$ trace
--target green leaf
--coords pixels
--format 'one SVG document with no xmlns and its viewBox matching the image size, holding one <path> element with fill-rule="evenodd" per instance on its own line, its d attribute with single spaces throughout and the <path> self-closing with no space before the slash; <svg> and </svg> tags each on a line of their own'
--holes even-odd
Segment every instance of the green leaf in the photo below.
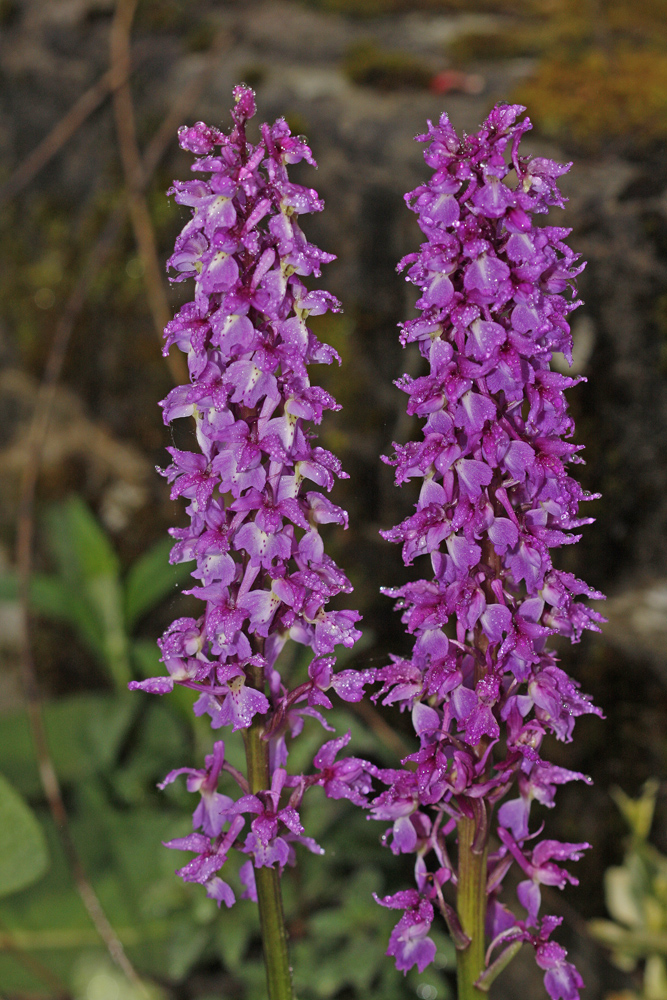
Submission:
<svg viewBox="0 0 667 1000">
<path fill-rule="evenodd" d="M 166 671 L 160 659 L 160 653 L 157 643 L 153 640 L 140 639 L 132 642 L 130 649 L 132 662 L 139 677 L 144 678 L 164 675 Z M 202 721 L 193 714 L 192 707 L 198 696 L 198 693 L 177 684 L 172 692 L 168 697 L 169 704 L 178 709 L 182 717 L 187 723 L 189 729 L 195 727 Z M 245 758 L 241 745 L 242 756 L 242 766 Z M 206 721 L 206 732 L 210 731 Z M 233 763 L 230 757 L 226 754 L 228 760 Z"/>
<path fill-rule="evenodd" d="M 48 619 L 67 622 L 90 651 L 105 667 L 109 666 L 108 638 L 107 634 L 109 621 L 122 623 L 119 594 L 114 597 L 113 590 L 119 586 L 116 578 L 100 578 L 87 581 L 80 579 L 70 580 L 57 575 L 35 574 L 30 579 L 30 603 L 34 612 Z M 14 573 L 6 573 L 0 576 L 0 600 L 18 601 L 18 576 Z M 117 610 L 110 616 L 114 603 Z"/>
<path fill-rule="evenodd" d="M 130 651 L 132 662 L 138 676 L 143 679 L 144 678 L 156 676 L 164 673 L 164 668 L 160 659 L 160 651 L 155 640 L 147 639 L 137 639 L 132 642 Z"/>
<path fill-rule="evenodd" d="M 76 597 L 67 587 L 63 585 L 63 581 L 55 575 L 35 574 L 30 578 L 30 595 L 31 605 L 37 613 L 45 617 L 57 620 L 74 621 L 80 612 L 72 606 L 76 603 Z"/>
<path fill-rule="evenodd" d="M 174 876 L 174 868 L 191 858 L 186 852 L 172 852 L 161 847 L 160 841 L 185 834 L 190 828 L 189 818 L 159 813 L 117 811 L 105 805 L 104 786 L 100 783 L 101 794 L 96 799 L 98 815 L 88 814 L 89 800 L 83 801 L 79 784 L 69 801 L 72 833 L 88 874 L 109 919 L 142 975 L 163 976 L 168 961 L 174 922 L 170 914 L 181 916 L 200 887 L 186 885 Z M 12 943 L 27 951 L 63 980 L 70 981 L 73 967 L 86 949 L 102 949 L 99 954 L 104 954 L 103 946 L 74 886 L 70 869 L 50 815 L 43 810 L 42 824 L 48 840 L 51 866 L 39 883 L 0 899 L 0 990 L 3 995 L 43 995 L 44 984 L 1 948 Z M 175 890 L 172 906 L 149 908 L 144 902 L 159 882 Z M 119 841 L 118 836 L 129 822 L 128 838 Z M 122 991 L 115 996 L 126 1000 L 126 992 Z"/>
<path fill-rule="evenodd" d="M 633 877 L 633 871 L 626 865 L 622 867 L 616 866 L 609 867 L 604 874 L 605 900 L 607 908 L 614 919 L 628 927 L 641 927 L 645 922 L 641 887 Z"/>
<path fill-rule="evenodd" d="M 210 928 L 193 925 L 192 921 L 187 919 L 180 922 L 174 933 L 169 950 L 168 969 L 169 977 L 179 982 L 185 977 L 202 955 L 210 942 L 211 936 Z"/>
<path fill-rule="evenodd" d="M 30 808 L 4 777 L 0 776 L 0 895 L 5 895 L 24 888 L 40 879 L 48 867 L 48 855 L 45 837 L 40 825 Z"/>
<path fill-rule="evenodd" d="M 15 602 L 18 598 L 18 579 L 16 573 L 5 573 L 0 574 L 0 600 Z"/>
<path fill-rule="evenodd" d="M 239 905 L 236 909 L 233 920 L 227 914 L 223 914 L 218 922 L 216 938 L 217 948 L 226 968 L 230 971 L 235 971 L 241 966 L 251 940 L 258 930 L 256 917 L 249 907 Z"/>
<path fill-rule="evenodd" d="M 86 592 L 101 627 L 102 639 L 102 658 L 118 691 L 125 691 L 128 683 L 132 678 L 129 659 L 129 645 L 124 623 L 122 589 L 117 576 L 105 575 L 92 578 L 86 581 Z"/>
<path fill-rule="evenodd" d="M 155 786 L 171 768 L 175 768 L 191 757 L 191 749 L 186 738 L 187 729 L 185 723 L 168 702 L 153 698 L 146 703 L 135 695 L 136 705 L 144 710 L 141 726 L 135 736 L 133 743 L 133 753 L 121 768 L 116 768 L 111 778 L 114 789 L 127 803 L 137 804 L 155 794 Z"/>
<path fill-rule="evenodd" d="M 90 510 L 80 497 L 72 496 L 67 501 L 50 509 L 46 518 L 48 542 L 59 569 L 61 589 L 64 580 L 67 595 L 66 616 L 86 644 L 107 669 L 118 689 L 124 689 L 131 678 L 127 636 L 125 630 L 119 560 L 110 541 Z"/>
<path fill-rule="evenodd" d="M 656 802 L 660 784 L 657 779 L 650 779 L 645 782 L 641 795 L 636 800 L 627 795 L 621 788 L 617 787 L 611 790 L 611 795 L 633 834 L 638 840 L 643 841 L 648 838 L 653 820 Z"/>
<path fill-rule="evenodd" d="M 167 992 L 155 983 L 145 980 L 137 984 L 129 983 L 123 972 L 114 966 L 107 955 L 93 952 L 82 956 L 76 962 L 72 976 L 76 1000 L 110 1000 L 121 997 L 125 1000 L 166 1000 Z"/>
<path fill-rule="evenodd" d="M 667 956 L 667 932 L 660 930 L 652 930 L 645 928 L 637 930 L 628 930 L 616 923 L 602 919 L 596 919 L 588 922 L 588 927 L 594 938 L 611 948 L 618 954 L 625 954 L 634 958 L 641 958 L 653 953 Z"/>
<path fill-rule="evenodd" d="M 32 609 L 38 614 L 46 618 L 74 623 L 80 610 L 73 607 L 77 601 L 76 597 L 60 577 L 55 575 L 39 574 L 32 574 L 30 581 L 30 597 Z M 17 601 L 19 596 L 18 575 L 13 572 L 0 574 L 0 601 Z"/>
<path fill-rule="evenodd" d="M 120 570 L 118 558 L 109 539 L 84 501 L 78 495 L 73 495 L 65 501 L 51 508 L 48 512 L 46 518 L 49 545 L 63 577 L 75 583 L 100 576 L 119 576 Z"/>
<path fill-rule="evenodd" d="M 43 704 L 43 712 L 50 752 L 59 778 L 65 784 L 79 781 L 94 772 L 107 770 L 114 760 L 137 706 L 136 700 L 129 697 L 121 699 L 110 695 L 89 694 L 72 696 Z M 22 711 L 2 716 L 2 739 L 0 743 L 0 770 L 28 795 L 39 793 L 41 786 L 27 713 Z"/>
<path fill-rule="evenodd" d="M 168 595 L 174 593 L 179 584 L 188 578 L 193 567 L 189 564 L 169 565 L 169 555 L 173 542 L 170 538 L 165 538 L 156 544 L 137 560 L 128 572 L 125 583 L 125 621 L 130 632 L 143 615 L 159 604 Z"/>
</svg>

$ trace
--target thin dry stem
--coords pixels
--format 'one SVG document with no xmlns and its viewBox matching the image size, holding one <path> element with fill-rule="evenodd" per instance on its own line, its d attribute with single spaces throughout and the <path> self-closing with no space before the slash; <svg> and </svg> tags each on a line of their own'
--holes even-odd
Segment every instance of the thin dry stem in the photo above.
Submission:
<svg viewBox="0 0 667 1000">
<path fill-rule="evenodd" d="M 73 840 L 58 780 L 49 751 L 30 639 L 29 595 L 34 531 L 34 502 L 39 466 L 56 389 L 75 322 L 83 307 L 89 283 L 108 255 L 120 231 L 120 217 L 117 213 L 110 220 L 88 259 L 57 326 L 37 400 L 28 443 L 29 455 L 21 482 L 17 534 L 17 567 L 19 580 L 21 648 L 21 671 L 31 729 L 37 757 L 41 782 L 67 857 L 78 892 L 93 923 L 113 959 L 133 984 L 140 985 L 140 981 L 103 909 L 93 888 L 87 878 Z"/>
<path fill-rule="evenodd" d="M 201 69 L 191 77 L 182 89 L 168 113 L 144 152 L 142 163 L 142 189 L 146 188 L 149 179 L 154 172 L 167 146 L 172 142 L 177 129 L 182 123 L 187 114 L 196 102 L 211 78 L 221 56 L 233 46 L 235 39 L 231 31 L 227 29 L 223 29 L 215 34 Z"/>
<path fill-rule="evenodd" d="M 377 709 L 366 701 L 351 703 L 349 708 L 362 719 L 371 730 L 379 741 L 401 759 L 412 751 L 405 739 L 388 724 Z"/>
<path fill-rule="evenodd" d="M 95 110 L 102 104 L 113 88 L 124 81 L 114 78 L 112 71 L 108 70 L 87 90 L 81 95 L 64 116 L 15 170 L 5 184 L 0 187 L 0 203 L 10 199 L 30 184 L 34 178 L 53 158 L 73 136 Z"/>
<path fill-rule="evenodd" d="M 106 916 L 92 886 L 88 880 L 72 837 L 59 783 L 49 750 L 41 706 L 41 701 L 30 641 L 29 593 L 34 535 L 34 506 L 37 481 L 56 391 L 73 328 L 82 310 L 90 283 L 103 265 L 120 233 L 127 206 L 124 202 L 110 215 L 106 226 L 90 254 L 56 327 L 32 419 L 27 446 L 28 455 L 20 488 L 16 556 L 19 580 L 19 594 L 21 621 L 21 673 L 42 786 L 64 847 L 78 892 L 95 927 L 113 959 L 133 983 L 141 985 L 137 974 L 125 953 L 123 946 Z M 140 190 L 144 189 L 163 155 L 173 134 L 173 122 L 187 111 L 187 102 L 195 102 L 218 53 L 213 51 L 204 69 L 181 95 L 149 145 L 139 175 Z M 213 45 L 221 43 L 220 35 Z"/>
<path fill-rule="evenodd" d="M 130 62 L 130 36 L 137 0 L 118 0 L 110 34 L 110 54 L 112 70 L 117 81 L 124 80 L 114 89 L 113 102 L 117 135 L 127 190 L 128 207 L 134 235 L 142 265 L 147 298 L 157 336 L 162 341 L 163 330 L 172 317 L 160 268 L 154 231 L 144 193 L 143 167 L 137 141 L 132 97 L 128 77 Z M 189 381 L 187 367 L 181 354 L 174 353 L 167 356 L 167 363 L 174 380 L 178 385 Z"/>
</svg>

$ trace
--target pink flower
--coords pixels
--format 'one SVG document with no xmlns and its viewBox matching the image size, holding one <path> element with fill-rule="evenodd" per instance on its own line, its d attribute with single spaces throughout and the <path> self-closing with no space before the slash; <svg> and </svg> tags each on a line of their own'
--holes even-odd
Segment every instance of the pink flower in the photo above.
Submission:
<svg viewBox="0 0 667 1000">
<path fill-rule="evenodd" d="M 297 737 L 305 714 L 312 714 L 330 729 L 316 707 L 331 707 L 325 689 L 348 701 L 359 701 L 374 671 L 335 670 L 335 647 L 351 647 L 359 637 L 357 611 L 326 609 L 330 598 L 353 590 L 345 574 L 325 552 L 318 526 L 331 522 L 347 527 L 347 514 L 321 493 L 345 475 L 335 454 L 317 445 L 309 424 L 320 424 L 325 411 L 340 409 L 331 394 L 310 382 L 309 366 L 341 360 L 333 349 L 319 341 L 307 325 L 307 317 L 341 309 L 328 291 L 306 289 L 300 276 L 320 275 L 321 265 L 334 258 L 306 240 L 298 216 L 324 208 L 315 191 L 290 181 L 287 166 L 302 160 L 316 165 L 304 138 L 292 136 L 284 120 L 261 126 L 258 144 L 248 142 L 245 125 L 256 112 L 253 91 L 242 85 L 234 90 L 233 128 L 229 134 L 201 122 L 179 130 L 180 146 L 196 155 L 197 180 L 175 181 L 170 191 L 177 203 L 192 210 L 169 261 L 176 282 L 194 278 L 194 300 L 184 305 L 165 328 L 165 353 L 174 344 L 187 356 L 190 382 L 172 390 L 162 404 L 165 423 L 185 417 L 193 418 L 199 452 L 170 448 L 171 463 L 165 471 L 173 499 L 184 497 L 190 525 L 173 530 L 172 562 L 192 562 L 196 585 L 185 592 L 205 603 L 200 618 L 175 621 L 159 643 L 168 676 L 132 682 L 129 687 L 163 695 L 179 683 L 196 692 L 195 715 L 209 715 L 212 729 L 247 730 L 261 718 L 269 755 L 271 788 L 250 796 L 245 778 L 224 760 L 224 744 L 218 740 L 203 769 L 179 768 L 169 773 L 160 788 L 186 774 L 188 790 L 200 796 L 192 824 L 203 832 L 170 844 L 198 853 L 179 873 L 187 881 L 200 881 L 217 903 L 233 904 L 233 893 L 217 875 L 231 847 L 251 855 L 254 866 L 292 863 L 296 841 L 317 854 L 322 849 L 303 833 L 298 809 L 309 784 L 322 783 L 333 794 L 364 803 L 370 786 L 361 761 L 335 761 L 326 746 L 315 759 L 318 776 L 287 775 L 288 732 Z M 276 668 L 276 659 L 288 638 L 312 649 L 312 678 L 287 690 Z M 235 800 L 217 789 L 223 773 L 237 782 L 243 795 Z M 256 898 L 253 874 L 244 866 L 245 895 Z M 244 822 L 241 812 L 255 815 L 243 842 L 237 839 Z"/>
<path fill-rule="evenodd" d="M 541 884 L 562 887 L 574 878 L 556 862 L 578 859 L 586 845 L 543 841 L 528 851 L 532 799 L 552 807 L 557 785 L 586 776 L 550 765 L 539 756 L 544 734 L 569 741 L 576 716 L 598 711 L 558 665 L 546 642 L 555 633 L 577 641 L 585 628 L 596 630 L 601 619 L 578 598 L 603 596 L 553 567 L 550 550 L 578 539 L 572 532 L 591 519 L 579 517 L 579 503 L 588 498 L 567 469 L 578 458 L 564 392 L 577 382 L 549 370 L 553 351 L 572 357 L 568 315 L 576 306 L 574 282 L 583 265 L 563 241 L 568 231 L 534 223 L 532 216 L 563 204 L 556 179 L 568 168 L 547 159 L 532 160 L 517 153 L 522 134 L 531 127 L 520 105 L 498 105 L 477 133 L 459 138 L 445 114 L 420 137 L 433 177 L 405 196 L 427 241 L 398 264 L 418 290 L 418 316 L 402 325 L 401 342 L 417 344 L 428 371 L 416 379 L 406 375 L 396 383 L 408 395 L 407 412 L 423 419 L 421 440 L 397 445 L 392 458 L 397 486 L 418 476 L 423 480 L 415 513 L 382 535 L 402 545 L 405 564 L 428 555 L 428 577 L 383 592 L 394 598 L 415 644 L 410 658 L 396 658 L 378 671 L 384 702 L 409 711 L 421 748 L 405 758 L 417 771 L 379 771 L 376 776 L 390 788 L 371 801 L 371 816 L 395 822 L 388 841 L 393 851 L 417 853 L 416 879 L 421 887 L 442 864 L 437 840 L 419 835 L 418 826 L 437 828 L 446 813 L 452 826 L 463 816 L 475 819 L 477 846 L 488 842 L 488 816 L 517 783 L 519 794 L 495 810 L 502 847 L 488 874 L 492 905 L 508 867 L 514 860 L 529 878 L 518 885 L 519 900 L 529 915 L 518 935 L 537 925 Z M 575 969 L 563 960 L 564 950 L 542 938 L 534 943 L 552 999 L 573 1000 L 581 983 Z M 424 925 L 416 899 L 391 939 L 399 969 L 407 966 L 413 934 L 419 964 L 429 960 L 427 947 L 417 946 Z"/>
</svg>

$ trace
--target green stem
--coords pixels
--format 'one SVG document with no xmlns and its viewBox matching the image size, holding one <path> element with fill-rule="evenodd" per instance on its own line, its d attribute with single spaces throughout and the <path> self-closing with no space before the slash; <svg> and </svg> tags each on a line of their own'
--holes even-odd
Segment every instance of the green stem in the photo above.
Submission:
<svg viewBox="0 0 667 1000">
<path fill-rule="evenodd" d="M 488 843 L 485 842 L 480 854 L 472 850 L 477 826 L 473 818 L 463 817 L 458 824 L 458 881 L 457 904 L 459 920 L 463 931 L 471 941 L 464 949 L 457 951 L 458 1000 L 483 1000 L 486 994 L 474 985 L 484 969 L 487 861 Z"/>
<path fill-rule="evenodd" d="M 283 910 L 279 868 L 260 867 L 255 869 L 258 904 L 269 1000 L 295 1000 L 292 984 L 292 973 L 289 961 L 287 934 Z M 256 716 L 250 728 L 244 731 L 248 781 L 252 795 L 270 788 L 269 755 L 269 743 L 262 739 L 263 723 L 260 716 Z M 252 678 L 253 686 L 264 687 L 260 669 L 258 678 Z"/>
</svg>

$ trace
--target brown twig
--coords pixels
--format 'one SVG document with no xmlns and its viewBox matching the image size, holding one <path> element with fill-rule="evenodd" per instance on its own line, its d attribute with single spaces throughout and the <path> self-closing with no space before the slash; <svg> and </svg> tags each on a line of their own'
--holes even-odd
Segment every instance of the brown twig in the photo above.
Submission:
<svg viewBox="0 0 667 1000">
<path fill-rule="evenodd" d="M 214 72 L 219 58 L 233 43 L 233 35 L 226 27 L 215 34 L 205 59 L 203 67 L 191 77 L 185 85 L 145 150 L 142 160 L 142 190 L 147 187 L 148 180 L 154 172 L 166 148 L 173 139 L 177 129 L 199 97 Z"/>
<path fill-rule="evenodd" d="M 116 79 L 124 81 L 114 89 L 113 100 L 116 128 L 127 192 L 128 208 L 141 263 L 148 302 L 157 336 L 162 341 L 163 329 L 172 317 L 159 264 L 154 231 L 144 193 L 144 172 L 137 142 L 132 97 L 128 79 L 130 60 L 130 36 L 132 23 L 138 0 L 118 0 L 110 33 L 110 55 L 112 71 Z M 174 381 L 179 384 L 189 381 L 187 369 L 182 355 L 175 353 L 167 356 L 167 362 Z"/>
<path fill-rule="evenodd" d="M 388 724 L 376 708 L 365 701 L 350 704 L 350 709 L 362 719 L 375 735 L 378 740 L 401 759 L 411 752 L 411 748 L 405 739 Z"/>
<path fill-rule="evenodd" d="M 21 669 L 29 717 L 42 785 L 70 864 L 77 889 L 96 929 L 113 959 L 134 984 L 140 982 L 85 873 L 72 837 L 59 783 L 50 755 L 41 707 L 41 701 L 30 641 L 29 593 L 34 535 L 34 502 L 42 452 L 47 434 L 57 386 L 74 325 L 84 305 L 90 283 L 107 258 L 121 231 L 127 205 L 123 203 L 113 212 L 86 263 L 57 324 L 34 411 L 27 447 L 28 454 L 20 491 L 17 537 L 17 559 L 21 624 Z M 173 122 L 187 112 L 187 101 L 194 101 L 212 68 L 212 58 L 182 94 L 149 144 L 136 176 L 137 191 L 143 191 L 166 149 L 173 132 Z"/>
<path fill-rule="evenodd" d="M 123 82 L 109 70 L 101 76 L 99 80 L 81 95 L 65 115 L 15 170 L 5 184 L 0 187 L 0 204 L 14 196 L 26 187 L 71 138 L 87 119 L 103 102 L 115 86 L 120 86 Z"/>
<path fill-rule="evenodd" d="M 109 254 L 119 234 L 123 212 L 114 212 L 110 218 L 93 251 L 89 256 L 57 325 L 37 399 L 28 442 L 28 457 L 21 483 L 17 535 L 17 565 L 19 582 L 21 646 L 21 666 L 29 719 L 36 752 L 41 782 L 62 842 L 78 892 L 93 923 L 114 961 L 133 984 L 141 986 L 140 981 L 101 905 L 95 891 L 87 878 L 71 833 L 59 783 L 49 751 L 30 640 L 29 594 L 34 530 L 33 508 L 40 460 L 47 432 L 56 389 L 74 324 L 83 307 L 90 282 Z"/>
</svg>

